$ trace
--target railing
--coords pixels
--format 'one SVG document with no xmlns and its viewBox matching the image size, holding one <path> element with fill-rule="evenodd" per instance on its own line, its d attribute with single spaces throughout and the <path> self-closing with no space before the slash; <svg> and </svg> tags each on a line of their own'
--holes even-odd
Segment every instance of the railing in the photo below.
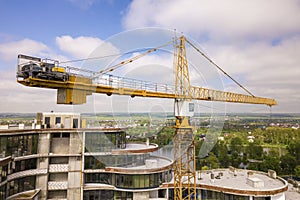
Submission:
<svg viewBox="0 0 300 200">
<path fill-rule="evenodd" d="M 170 93 L 174 93 L 174 87 L 166 84 L 155 83 L 141 80 L 134 79 L 115 76 L 108 74 L 101 74 L 94 77 L 97 77 L 92 79 L 94 84 L 96 84 L 108 86 L 115 88 L 127 88 L 139 90 L 144 90 L 156 92 Z"/>
<path fill-rule="evenodd" d="M 145 90 L 149 91 L 167 93 L 174 94 L 175 90 L 174 86 L 171 86 L 166 84 L 156 83 L 148 81 L 139 80 L 130 78 L 126 78 L 113 75 L 104 73 L 95 72 L 90 70 L 82 69 L 71 67 L 65 67 L 67 73 L 71 75 L 78 76 L 80 76 L 92 79 L 92 83 L 94 84 L 107 86 L 115 88 L 127 88 L 139 90 Z"/>
</svg>

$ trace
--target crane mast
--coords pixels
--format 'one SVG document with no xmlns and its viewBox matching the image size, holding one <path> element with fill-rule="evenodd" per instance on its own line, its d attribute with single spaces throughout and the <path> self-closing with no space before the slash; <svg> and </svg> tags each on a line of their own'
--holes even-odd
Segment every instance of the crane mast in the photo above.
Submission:
<svg viewBox="0 0 300 200">
<path fill-rule="evenodd" d="M 189 118 L 193 113 L 193 103 L 191 103 L 192 98 L 191 91 L 188 66 L 188 62 L 186 56 L 185 40 L 184 36 L 180 36 L 179 44 L 175 43 L 174 54 L 175 87 L 175 99 L 174 103 L 175 125 L 174 148 L 174 200 L 179 200 L 183 199 L 194 200 L 196 199 L 196 177 L 195 154 L 195 146 L 193 130 L 189 123 Z"/>
</svg>

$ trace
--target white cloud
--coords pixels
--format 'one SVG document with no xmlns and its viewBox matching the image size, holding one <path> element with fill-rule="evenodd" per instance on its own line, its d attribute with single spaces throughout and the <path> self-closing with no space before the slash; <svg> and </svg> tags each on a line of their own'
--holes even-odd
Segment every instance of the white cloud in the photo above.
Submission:
<svg viewBox="0 0 300 200">
<path fill-rule="evenodd" d="M 1 82 L 0 83 L 1 98 L 0 99 L 0 112 L 16 112 L 20 113 L 25 112 L 32 113 L 44 111 L 52 111 L 50 110 L 59 111 L 72 111 L 72 106 L 64 106 L 56 105 L 56 90 L 52 90 L 41 88 L 37 88 L 27 87 L 17 83 L 15 76 L 16 71 L 12 70 L 1 70 L 0 77 Z"/>
<path fill-rule="evenodd" d="M 138 27 L 151 26 L 167 27 L 173 29 L 175 28 L 180 31 L 198 36 L 205 35 L 214 39 L 236 39 L 240 37 L 280 37 L 284 34 L 292 34 L 300 31 L 300 4 L 299 0 L 281 1 L 283 0 L 253 0 L 249 1 L 231 0 L 220 1 L 216 0 L 205 1 L 193 0 L 188 1 L 180 0 L 143 0 L 145 1 L 134 0 L 129 7 L 126 15 L 123 21 L 125 27 L 129 29 Z"/>
<path fill-rule="evenodd" d="M 19 54 L 36 55 L 40 55 L 44 53 L 49 51 L 49 48 L 44 44 L 40 42 L 29 39 L 25 39 L 18 41 L 14 41 L 0 44 L 0 59 L 6 61 L 6 62 L 10 61 L 15 60 L 17 59 L 17 55 Z"/>
<path fill-rule="evenodd" d="M 92 54 L 90 53 L 94 53 L 94 50 L 100 46 L 102 51 L 102 55 L 110 55 L 113 51 L 115 54 L 119 50 L 109 43 L 107 43 L 104 41 L 98 38 L 94 37 L 90 37 L 82 36 L 75 38 L 72 37 L 67 35 L 63 35 L 65 36 L 56 37 L 56 42 L 60 49 L 66 53 L 70 54 L 73 57 L 78 59 L 87 58 Z"/>
<path fill-rule="evenodd" d="M 267 42 L 261 41 L 249 44 L 245 47 L 225 45 L 220 45 L 209 43 L 209 42 L 205 44 L 206 48 L 210 52 L 211 56 L 226 72 L 230 74 L 238 80 L 255 95 L 260 96 L 273 98 L 278 101 L 278 106 L 274 107 L 274 111 L 287 112 L 300 112 L 298 104 L 300 99 L 300 87 L 300 71 L 299 66 L 300 60 L 298 53 L 300 50 L 300 37 L 292 37 L 283 40 L 278 44 L 274 46 Z M 234 84 L 226 82 L 225 87 L 227 91 L 244 92 L 240 89 L 235 88 Z"/>
<path fill-rule="evenodd" d="M 65 52 L 76 58 L 87 58 L 88 56 L 91 52 L 93 50 L 102 43 L 102 40 L 98 39 L 100 38 L 87 37 L 79 36 L 81 37 L 74 38 L 70 36 L 66 35 L 58 37 L 56 37 L 56 42 L 60 49 Z"/>
<path fill-rule="evenodd" d="M 168 53 L 160 54 L 151 53 L 151 54 L 146 55 L 126 65 L 119 70 L 119 74 L 123 74 L 121 76 L 152 82 L 167 84 L 172 84 L 174 83 L 173 74 L 173 54 Z M 132 57 L 134 57 L 140 55 L 140 53 L 134 53 Z"/>
</svg>

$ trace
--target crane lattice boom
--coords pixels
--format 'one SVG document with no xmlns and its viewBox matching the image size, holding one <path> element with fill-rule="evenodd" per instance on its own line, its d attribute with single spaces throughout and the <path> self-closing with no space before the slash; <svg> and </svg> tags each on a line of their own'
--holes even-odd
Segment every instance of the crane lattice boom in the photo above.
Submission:
<svg viewBox="0 0 300 200">
<path fill-rule="evenodd" d="M 83 95 L 89 95 L 93 93 L 100 93 L 110 95 L 114 94 L 121 95 L 126 95 L 134 97 L 142 97 L 165 98 L 173 99 L 178 98 L 184 98 L 184 96 L 176 95 L 175 92 L 174 87 L 169 85 L 153 83 L 131 79 L 122 78 L 115 76 L 105 74 L 98 78 L 102 81 L 94 83 L 91 78 L 71 75 L 68 81 L 62 82 L 62 81 L 42 79 L 41 78 L 29 77 L 25 79 L 18 79 L 17 81 L 25 86 L 47 88 L 57 89 L 59 91 L 71 90 Z M 238 103 L 259 104 L 264 104 L 270 106 L 276 105 L 277 103 L 274 99 L 259 97 L 254 97 L 250 95 L 228 92 L 200 87 L 192 86 L 190 88 L 191 99 L 198 100 L 214 101 Z M 81 104 L 85 103 L 85 96 L 80 97 L 84 101 L 79 101 L 78 96 L 76 97 L 72 92 L 63 99 L 58 98 L 60 104 Z M 109 83 L 109 77 L 113 82 Z"/>
</svg>

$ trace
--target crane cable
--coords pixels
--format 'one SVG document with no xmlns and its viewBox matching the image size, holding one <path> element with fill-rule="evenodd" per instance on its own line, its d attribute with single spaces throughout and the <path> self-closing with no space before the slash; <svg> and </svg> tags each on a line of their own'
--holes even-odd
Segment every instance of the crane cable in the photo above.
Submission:
<svg viewBox="0 0 300 200">
<path fill-rule="evenodd" d="M 116 69 L 121 67 L 138 59 L 152 52 L 156 51 L 156 50 L 169 45 L 174 42 L 172 40 L 164 44 L 154 48 L 150 49 L 143 53 L 136 56 L 132 57 L 117 64 L 107 68 L 99 71 L 102 74 L 114 71 Z"/>
<path fill-rule="evenodd" d="M 88 60 L 99 59 L 111 57 L 123 55 L 125 54 L 123 53 L 124 54 L 120 53 L 118 54 L 114 54 L 102 56 L 94 57 L 87 58 L 83 59 L 71 60 L 60 62 L 61 65 L 61 63 L 65 64 L 63 63 L 79 62 Z M 132 52 L 127 52 L 129 53 L 124 53 L 127 54 Z"/>
<path fill-rule="evenodd" d="M 186 42 L 189 44 L 198 52 L 204 57 L 211 63 L 216 67 L 228 77 L 233 81 L 240 87 L 253 97 L 256 97 L 248 90 L 232 77 L 227 73 L 218 65 L 204 53 L 200 50 L 188 40 L 185 37 Z"/>
</svg>

